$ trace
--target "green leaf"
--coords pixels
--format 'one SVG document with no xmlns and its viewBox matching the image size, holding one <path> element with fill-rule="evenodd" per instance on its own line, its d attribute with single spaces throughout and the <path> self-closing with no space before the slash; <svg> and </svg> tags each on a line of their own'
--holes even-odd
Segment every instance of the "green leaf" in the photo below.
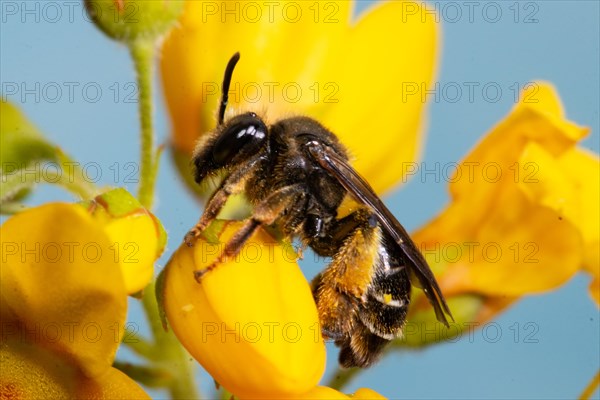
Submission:
<svg viewBox="0 0 600 400">
<path fill-rule="evenodd" d="M 36 184 L 43 183 L 59 184 L 74 193 L 84 198 L 88 198 L 92 196 L 95 190 L 92 184 L 84 179 L 78 163 L 74 162 L 57 146 L 45 139 L 41 133 L 25 116 L 16 106 L 8 102 L 0 101 L 0 113 L 2 117 L 0 121 L 0 205 L 4 205 L 17 199 L 22 200 Z M 49 163 L 55 163 L 52 167 L 46 168 Z"/>
<path fill-rule="evenodd" d="M 36 127 L 31 124 L 16 106 L 10 103 L 2 101 L 0 104 L 0 110 L 2 117 L 0 120 L 0 154 L 3 164 L 10 161 L 14 162 L 47 159 L 58 159 L 55 156 L 55 147 L 45 141 L 43 137 Z"/>
</svg>

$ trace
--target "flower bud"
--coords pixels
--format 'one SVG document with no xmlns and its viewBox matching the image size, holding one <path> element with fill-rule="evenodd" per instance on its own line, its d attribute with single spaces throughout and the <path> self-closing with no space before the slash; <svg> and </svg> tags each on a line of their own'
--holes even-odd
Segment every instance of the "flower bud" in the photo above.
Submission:
<svg viewBox="0 0 600 400">
<path fill-rule="evenodd" d="M 99 29 L 113 39 L 124 42 L 132 42 L 140 39 L 153 41 L 165 34 L 178 19 L 183 10 L 184 1 L 178 0 L 146 1 L 138 0 L 86 0 L 85 5 L 89 15 Z"/>
<path fill-rule="evenodd" d="M 161 254 L 165 247 L 166 241 L 166 234 L 159 220 L 141 205 L 138 200 L 124 189 L 118 188 L 104 193 L 93 200 L 85 204 L 91 212 L 96 221 L 101 223 L 111 242 L 111 250 L 113 257 L 120 262 L 127 293 L 132 294 L 140 291 L 149 283 L 153 275 L 154 262 Z"/>
</svg>

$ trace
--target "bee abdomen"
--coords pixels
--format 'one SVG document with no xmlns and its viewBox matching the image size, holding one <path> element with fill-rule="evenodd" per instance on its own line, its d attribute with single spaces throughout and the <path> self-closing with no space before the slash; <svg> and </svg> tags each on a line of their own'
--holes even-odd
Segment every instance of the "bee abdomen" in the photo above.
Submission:
<svg viewBox="0 0 600 400">
<path fill-rule="evenodd" d="M 372 296 L 368 296 L 367 301 L 362 303 L 360 312 L 358 314 L 362 323 L 374 334 L 384 339 L 391 340 L 401 335 L 406 318 L 409 302 L 408 298 L 404 299 L 393 299 L 388 302 L 382 301 Z"/>
<path fill-rule="evenodd" d="M 390 341 L 371 333 L 367 327 L 357 322 L 354 329 L 353 334 L 335 342 L 340 347 L 339 360 L 340 365 L 345 368 L 358 367 L 367 368 L 378 360 L 384 347 Z"/>
<path fill-rule="evenodd" d="M 401 335 L 402 329 L 404 325 L 410 302 L 410 295 L 411 285 L 406 268 L 402 267 L 390 267 L 386 265 L 378 267 L 374 278 L 361 304 L 361 309 L 358 314 L 362 323 L 374 334 L 384 339 L 391 340 Z"/>
<path fill-rule="evenodd" d="M 379 358 L 384 347 L 388 342 L 400 336 L 406 319 L 410 301 L 410 292 L 411 286 L 407 272 L 404 267 L 390 267 L 386 263 L 377 267 L 375 276 L 363 298 L 359 303 L 352 330 L 349 335 L 341 339 L 336 340 L 336 344 L 341 347 L 339 358 L 340 364 L 345 367 L 352 367 L 356 366 L 365 368 L 373 364 Z"/>
</svg>

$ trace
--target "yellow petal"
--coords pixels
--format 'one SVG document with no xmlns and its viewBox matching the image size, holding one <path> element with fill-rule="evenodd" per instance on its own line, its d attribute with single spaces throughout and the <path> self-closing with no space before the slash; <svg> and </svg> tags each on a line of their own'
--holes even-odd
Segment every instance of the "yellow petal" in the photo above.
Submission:
<svg viewBox="0 0 600 400">
<path fill-rule="evenodd" d="M 26 341 L 15 338 L 7 340 L 3 338 L 0 347 L 0 363 L 2 367 L 2 374 L 0 374 L 0 390 L 3 398 L 12 399 L 44 399 L 48 398 L 57 399 L 68 399 L 72 397 L 74 383 L 78 373 L 76 368 L 65 360 L 44 349 Z"/>
<path fill-rule="evenodd" d="M 387 398 L 371 389 L 367 388 L 361 388 L 356 391 L 352 397 L 353 399 L 368 400 L 384 400 Z"/>
<path fill-rule="evenodd" d="M 33 343 L 17 340 L 4 340 L 0 346 L 0 362 L 2 366 L 2 373 L 0 377 L 0 390 L 3 398 L 28 399 L 68 399 L 72 398 L 85 399 L 150 399 L 138 384 L 121 372 L 114 368 L 110 368 L 98 377 L 92 378 L 84 376 L 79 369 L 66 360 L 49 351 L 43 349 Z"/>
<path fill-rule="evenodd" d="M 111 242 L 111 250 L 115 260 L 118 260 L 121 266 L 127 293 L 132 294 L 140 291 L 150 282 L 154 271 L 154 262 L 161 254 L 164 248 L 166 240 L 166 235 L 159 220 L 148 211 L 130 194 L 125 190 L 120 188 L 111 190 L 100 195 L 86 205 L 98 223 L 103 226 Z"/>
<path fill-rule="evenodd" d="M 115 368 L 111 368 L 101 376 L 93 379 L 84 377 L 78 380 L 76 389 L 75 398 L 84 399 L 121 399 L 125 400 L 130 399 L 150 399 L 150 396 L 135 381 L 119 370 Z"/>
<path fill-rule="evenodd" d="M 588 272 L 597 277 L 600 275 L 600 206 L 600 161 L 598 156 L 582 148 L 575 148 L 562 154 L 557 161 L 559 166 L 573 186 L 572 198 L 577 205 L 567 217 L 576 224 L 582 235 L 585 245 L 583 266 Z"/>
<path fill-rule="evenodd" d="M 431 88 L 437 57 L 437 28 L 432 15 L 422 18 L 423 12 L 421 4 L 406 2 L 388 2 L 378 4 L 363 13 L 356 21 L 352 21 L 352 1 L 314 2 L 285 2 L 248 2 L 226 3 L 188 2 L 179 28 L 174 30 L 165 42 L 162 51 L 162 79 L 173 126 L 173 144 L 178 151 L 190 154 L 198 137 L 214 128 L 224 68 L 228 59 L 235 51 L 241 51 L 242 57 L 233 77 L 229 113 L 251 110 L 263 115 L 271 122 L 285 116 L 303 114 L 319 120 L 340 137 L 356 157 L 356 167 L 380 192 L 398 182 L 404 173 L 400 163 L 413 161 L 420 151 L 425 101 L 429 98 L 422 93 Z M 255 21 L 244 16 L 252 9 L 262 10 L 262 17 Z M 290 22 L 292 15 L 301 15 L 297 21 Z M 394 45 L 383 39 L 394 37 Z"/>
<path fill-rule="evenodd" d="M 307 392 L 296 396 L 289 397 L 289 399 L 308 400 L 346 400 L 351 398 L 349 396 L 334 389 L 328 387 L 322 386 L 316 386 Z"/>
<path fill-rule="evenodd" d="M 438 28 L 432 15 L 423 18 L 424 4 L 391 1 L 379 3 L 360 17 L 351 29 L 344 43 L 344 51 L 339 60 L 329 66 L 337 75 L 335 81 L 339 86 L 339 103 L 333 104 L 322 118 L 322 122 L 337 134 L 355 157 L 355 167 L 371 184 L 377 192 L 382 192 L 400 181 L 405 171 L 401 166 L 420 158 L 424 127 L 424 116 L 426 103 L 432 96 L 425 96 L 425 90 L 431 90 L 437 61 Z M 394 38 L 393 45 L 383 38 Z"/>
<path fill-rule="evenodd" d="M 576 224 L 583 238 L 584 243 L 583 268 L 592 275 L 593 279 L 590 285 L 590 294 L 599 306 L 600 304 L 600 208 L 600 201 L 600 162 L 598 156 L 584 149 L 575 148 L 572 150 L 564 153 L 558 160 L 559 167 L 573 185 L 573 191 L 572 198 L 577 202 L 577 206 L 567 210 L 566 217 Z"/>
<path fill-rule="evenodd" d="M 135 216 L 131 216 L 125 219 L 114 220 L 106 225 L 105 230 L 111 241 L 111 245 L 116 257 L 120 262 L 127 293 L 132 294 L 140 291 L 150 282 L 154 271 L 153 266 L 156 259 L 156 249 L 157 237 L 155 233 L 155 225 L 152 219 L 146 214 L 142 214 Z"/>
<path fill-rule="evenodd" d="M 590 284 L 589 288 L 590 294 L 591 296 L 598 306 L 600 306 L 600 277 L 596 276 L 592 281 Z"/>
<path fill-rule="evenodd" d="M 600 370 L 599 370 L 587 385 L 585 389 L 583 391 L 578 397 L 579 400 L 585 400 L 592 399 L 592 397 L 596 392 L 600 386 Z"/>
<path fill-rule="evenodd" d="M 74 362 L 89 376 L 98 376 L 110 367 L 123 332 L 127 298 L 119 264 L 114 258 L 108 237 L 83 207 L 75 204 L 51 203 L 28 210 L 9 218 L 1 228 L 2 251 L 1 288 L 4 305 L 2 310 L 9 308 L 18 321 L 14 327 L 14 335 L 24 335 L 25 339 L 47 348 Z"/>
<path fill-rule="evenodd" d="M 216 259 L 223 246 L 242 225 L 238 223 L 215 224 L 208 229 L 215 230 L 219 243 L 200 239 L 192 249 L 184 245 L 178 249 L 169 262 L 162 275 L 162 302 L 170 325 L 183 345 L 224 388 L 241 398 L 270 398 L 304 392 L 316 385 L 325 368 L 325 350 L 319 327 L 317 311 L 309 286 L 295 262 L 296 257 L 290 247 L 277 244 L 266 232 L 259 230 L 249 240 L 240 253 L 239 259 L 225 262 L 204 276 L 200 284 L 194 279 L 193 272 L 204 268 Z"/>
<path fill-rule="evenodd" d="M 598 191 L 597 160 L 584 159 L 574 144 L 589 132 L 565 119 L 560 101 L 551 85 L 537 82 L 524 93 L 520 102 L 509 116 L 492 130 L 460 164 L 450 186 L 452 202 L 440 215 L 415 235 L 434 267 L 445 271 L 440 280 L 447 295 L 464 292 L 476 292 L 496 296 L 517 296 L 549 290 L 565 282 L 584 264 L 584 260 L 595 257 L 593 250 L 585 251 L 586 243 L 597 243 L 597 233 L 592 233 L 598 222 L 589 222 L 584 215 L 595 200 L 592 191 Z M 584 165 L 595 170 L 576 177 Z M 598 213 L 589 211 L 592 217 Z"/>
<path fill-rule="evenodd" d="M 489 210 L 495 208 L 497 204 L 488 200 L 500 191 L 502 185 L 521 182 L 529 183 L 535 180 L 538 170 L 535 164 L 521 165 L 518 162 L 527 143 L 536 142 L 552 155 L 556 157 L 573 147 L 576 142 L 586 136 L 589 130 L 578 126 L 555 114 L 557 110 L 558 96 L 550 87 L 542 83 L 537 83 L 532 87 L 538 87 L 542 97 L 535 97 L 530 100 L 537 99 L 539 103 L 524 103 L 528 97 L 524 95 L 521 101 L 507 118 L 499 123 L 461 162 L 456 174 L 451 180 L 449 187 L 453 202 L 462 202 L 477 206 L 469 210 L 470 218 L 462 221 L 455 221 L 460 225 L 473 221 L 475 223 L 485 219 Z M 549 104 L 549 111 L 542 110 L 542 104 Z"/>
<path fill-rule="evenodd" d="M 303 400 L 345 400 L 349 399 L 372 400 L 385 400 L 386 398 L 373 390 L 366 388 L 360 388 L 352 395 L 347 395 L 336 390 L 325 386 L 317 386 L 305 393 L 295 396 L 284 398 L 290 400 L 294 399 Z"/>
<path fill-rule="evenodd" d="M 301 95 L 298 101 L 310 104 L 314 103 L 310 86 L 318 81 L 314 71 L 318 70 L 320 58 L 337 49 L 340 37 L 349 18 L 349 1 L 332 1 L 327 11 L 334 13 L 339 23 L 313 23 L 314 11 L 310 9 L 313 3 L 284 1 L 279 3 L 259 2 L 218 3 L 198 2 L 187 2 L 180 26 L 171 33 L 165 42 L 162 51 L 162 75 L 165 92 L 174 128 L 174 145 L 190 153 L 199 135 L 214 128 L 224 68 L 230 56 L 237 51 L 241 52 L 243 60 L 235 71 L 230 100 L 231 108 L 248 107 L 260 112 L 269 107 L 269 116 L 278 117 L 288 104 L 296 112 L 302 112 L 302 107 L 296 108 L 294 102 L 282 100 L 286 96 L 295 102 L 297 95 L 291 91 L 300 84 Z M 246 13 L 256 9 L 261 17 L 257 20 L 244 17 Z M 294 41 L 294 50 L 290 50 L 290 41 Z M 300 17 L 297 21 L 294 13 L 298 13 Z M 297 40 L 300 34 L 304 40 Z"/>
</svg>

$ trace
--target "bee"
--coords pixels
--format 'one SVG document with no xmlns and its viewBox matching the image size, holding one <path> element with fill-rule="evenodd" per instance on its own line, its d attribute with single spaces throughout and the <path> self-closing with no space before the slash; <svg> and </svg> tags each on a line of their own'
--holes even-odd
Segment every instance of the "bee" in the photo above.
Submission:
<svg viewBox="0 0 600 400">
<path fill-rule="evenodd" d="M 219 265 L 223 260 L 236 255 L 259 226 L 274 226 L 288 238 L 298 238 L 320 256 L 331 258 L 331 262 L 311 283 L 324 338 L 333 339 L 340 349 L 339 362 L 344 367 L 368 367 L 376 361 L 387 343 L 401 335 L 410 303 L 411 279 L 422 289 L 435 311 L 437 319 L 447 326 L 452 316 L 437 282 L 427 263 L 406 231 L 365 180 L 350 166 L 348 151 L 335 135 L 314 119 L 298 116 L 282 119 L 268 126 L 255 112 L 245 112 L 225 120 L 230 82 L 240 54 L 236 53 L 230 60 L 225 71 L 216 129 L 197 144 L 192 160 L 196 182 L 200 184 L 208 177 L 225 171 L 225 177 L 211 196 L 198 223 L 185 237 L 185 242 L 191 246 L 204 230 L 218 215 L 230 195 L 244 193 L 253 207 L 253 212 L 224 247 L 219 259 L 204 269 L 195 271 L 195 279 L 201 283 L 202 276 Z M 359 205 L 353 212 L 338 218 L 338 209 L 347 195 Z"/>
</svg>

